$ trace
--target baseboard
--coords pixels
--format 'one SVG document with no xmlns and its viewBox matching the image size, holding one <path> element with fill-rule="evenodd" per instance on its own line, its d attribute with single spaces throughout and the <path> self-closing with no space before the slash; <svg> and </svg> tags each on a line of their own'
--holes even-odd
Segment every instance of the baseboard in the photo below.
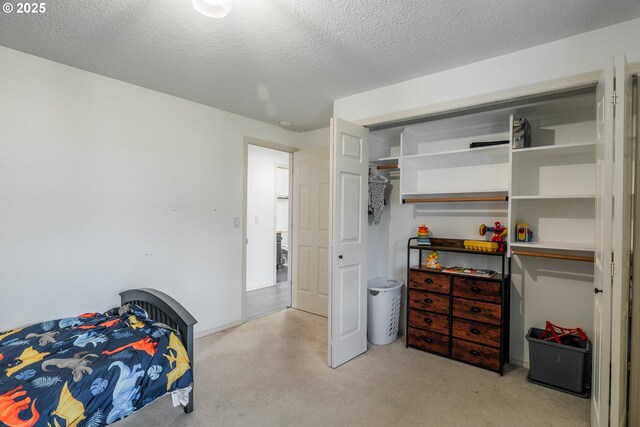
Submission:
<svg viewBox="0 0 640 427">
<path fill-rule="evenodd" d="M 521 368 L 529 369 L 530 367 L 529 361 L 527 361 L 519 359 L 510 359 L 509 362 L 509 364 L 516 366 L 523 367 Z"/>
<path fill-rule="evenodd" d="M 199 339 L 215 333 L 223 331 L 227 329 L 241 325 L 243 323 L 241 319 L 234 321 L 220 326 L 195 333 L 194 338 Z"/>
</svg>

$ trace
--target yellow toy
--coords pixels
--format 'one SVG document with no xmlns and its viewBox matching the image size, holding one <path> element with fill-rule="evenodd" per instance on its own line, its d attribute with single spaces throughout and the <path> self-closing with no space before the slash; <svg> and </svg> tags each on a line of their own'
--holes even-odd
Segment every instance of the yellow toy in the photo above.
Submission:
<svg viewBox="0 0 640 427">
<path fill-rule="evenodd" d="M 439 254 L 437 251 L 431 251 L 428 256 L 426 260 L 426 267 L 430 269 L 437 270 L 441 270 L 442 268 L 440 263 Z"/>
<path fill-rule="evenodd" d="M 498 242 L 490 242 L 474 240 L 464 240 L 463 244 L 466 249 L 483 252 L 497 252 L 499 246 Z"/>
</svg>

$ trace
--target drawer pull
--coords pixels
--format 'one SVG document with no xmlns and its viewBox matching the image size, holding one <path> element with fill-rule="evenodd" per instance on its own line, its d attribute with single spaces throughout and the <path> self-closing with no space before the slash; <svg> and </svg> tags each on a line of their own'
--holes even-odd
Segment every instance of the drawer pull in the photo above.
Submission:
<svg viewBox="0 0 640 427">
<path fill-rule="evenodd" d="M 433 300 L 429 298 L 426 298 L 424 301 L 429 304 L 432 304 L 433 302 Z"/>
<path fill-rule="evenodd" d="M 473 307 L 469 310 L 474 313 L 480 313 L 481 311 L 481 309 L 477 307 L 473 306 L 475 307 Z"/>
<path fill-rule="evenodd" d="M 472 350 L 468 352 L 470 353 L 470 354 L 474 356 L 480 356 L 481 353 L 477 350 Z"/>
<path fill-rule="evenodd" d="M 425 323 L 429 324 L 433 323 L 432 319 L 428 318 L 426 318 L 424 319 Z"/>
<path fill-rule="evenodd" d="M 470 329 L 470 331 L 472 334 L 479 335 L 481 334 L 481 331 L 475 328 L 471 328 L 473 329 Z"/>
<path fill-rule="evenodd" d="M 433 340 L 432 339 L 427 337 L 426 339 L 425 337 L 425 341 L 428 343 L 433 343 Z"/>
<path fill-rule="evenodd" d="M 429 278 L 426 278 L 424 281 L 424 283 L 429 284 L 433 284 L 433 279 Z"/>
<path fill-rule="evenodd" d="M 481 289 L 477 286 L 473 286 L 469 289 L 473 292 L 476 293 L 480 293 L 481 291 Z"/>
</svg>

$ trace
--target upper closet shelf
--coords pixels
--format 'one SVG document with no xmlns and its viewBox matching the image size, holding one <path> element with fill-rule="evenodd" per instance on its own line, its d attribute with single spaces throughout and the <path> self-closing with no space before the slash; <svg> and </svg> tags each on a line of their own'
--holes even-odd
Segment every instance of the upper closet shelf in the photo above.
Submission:
<svg viewBox="0 0 640 427">
<path fill-rule="evenodd" d="M 445 203 L 468 202 L 506 202 L 508 199 L 508 189 L 494 189 L 492 190 L 484 190 L 474 191 L 466 190 L 463 192 L 454 192 L 450 191 L 421 193 L 402 193 L 402 203 L 431 203 L 438 202 Z"/>
<path fill-rule="evenodd" d="M 561 156 L 568 155 L 595 155 L 596 143 L 581 143 L 579 144 L 570 144 L 554 145 L 534 147 L 513 150 L 513 155 L 527 155 L 527 157 Z"/>
<path fill-rule="evenodd" d="M 516 247 L 536 249 L 563 250 L 585 252 L 593 252 L 595 248 L 594 244 L 575 243 L 567 242 L 559 242 L 537 241 L 531 242 L 511 242 L 510 245 L 512 248 Z"/>
<path fill-rule="evenodd" d="M 575 199 L 594 199 L 596 194 L 586 194 L 582 195 L 578 194 L 565 194 L 563 195 L 512 195 L 511 198 L 513 200 L 552 200 Z"/>
<path fill-rule="evenodd" d="M 480 154 L 486 155 L 497 154 L 501 154 L 508 155 L 509 144 L 501 144 L 503 145 L 487 146 L 488 147 L 469 148 L 446 151 L 408 155 L 403 156 L 404 159 L 418 159 L 434 157 L 457 156 L 462 156 L 469 155 L 474 156 Z"/>
</svg>

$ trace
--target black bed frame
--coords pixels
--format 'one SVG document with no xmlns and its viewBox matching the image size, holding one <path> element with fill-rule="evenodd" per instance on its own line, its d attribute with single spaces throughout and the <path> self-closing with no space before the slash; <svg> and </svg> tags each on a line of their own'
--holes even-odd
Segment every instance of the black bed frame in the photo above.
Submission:
<svg viewBox="0 0 640 427">
<path fill-rule="evenodd" d="M 152 320 L 163 323 L 175 329 L 180 333 L 179 337 L 188 352 L 192 373 L 194 368 L 193 353 L 194 325 L 198 322 L 183 306 L 170 296 L 158 290 L 149 288 L 142 288 L 126 290 L 120 293 L 122 305 L 129 303 L 137 305 L 144 309 Z M 189 394 L 189 402 L 183 410 L 187 413 L 192 413 L 194 405 L 193 387 Z"/>
</svg>

